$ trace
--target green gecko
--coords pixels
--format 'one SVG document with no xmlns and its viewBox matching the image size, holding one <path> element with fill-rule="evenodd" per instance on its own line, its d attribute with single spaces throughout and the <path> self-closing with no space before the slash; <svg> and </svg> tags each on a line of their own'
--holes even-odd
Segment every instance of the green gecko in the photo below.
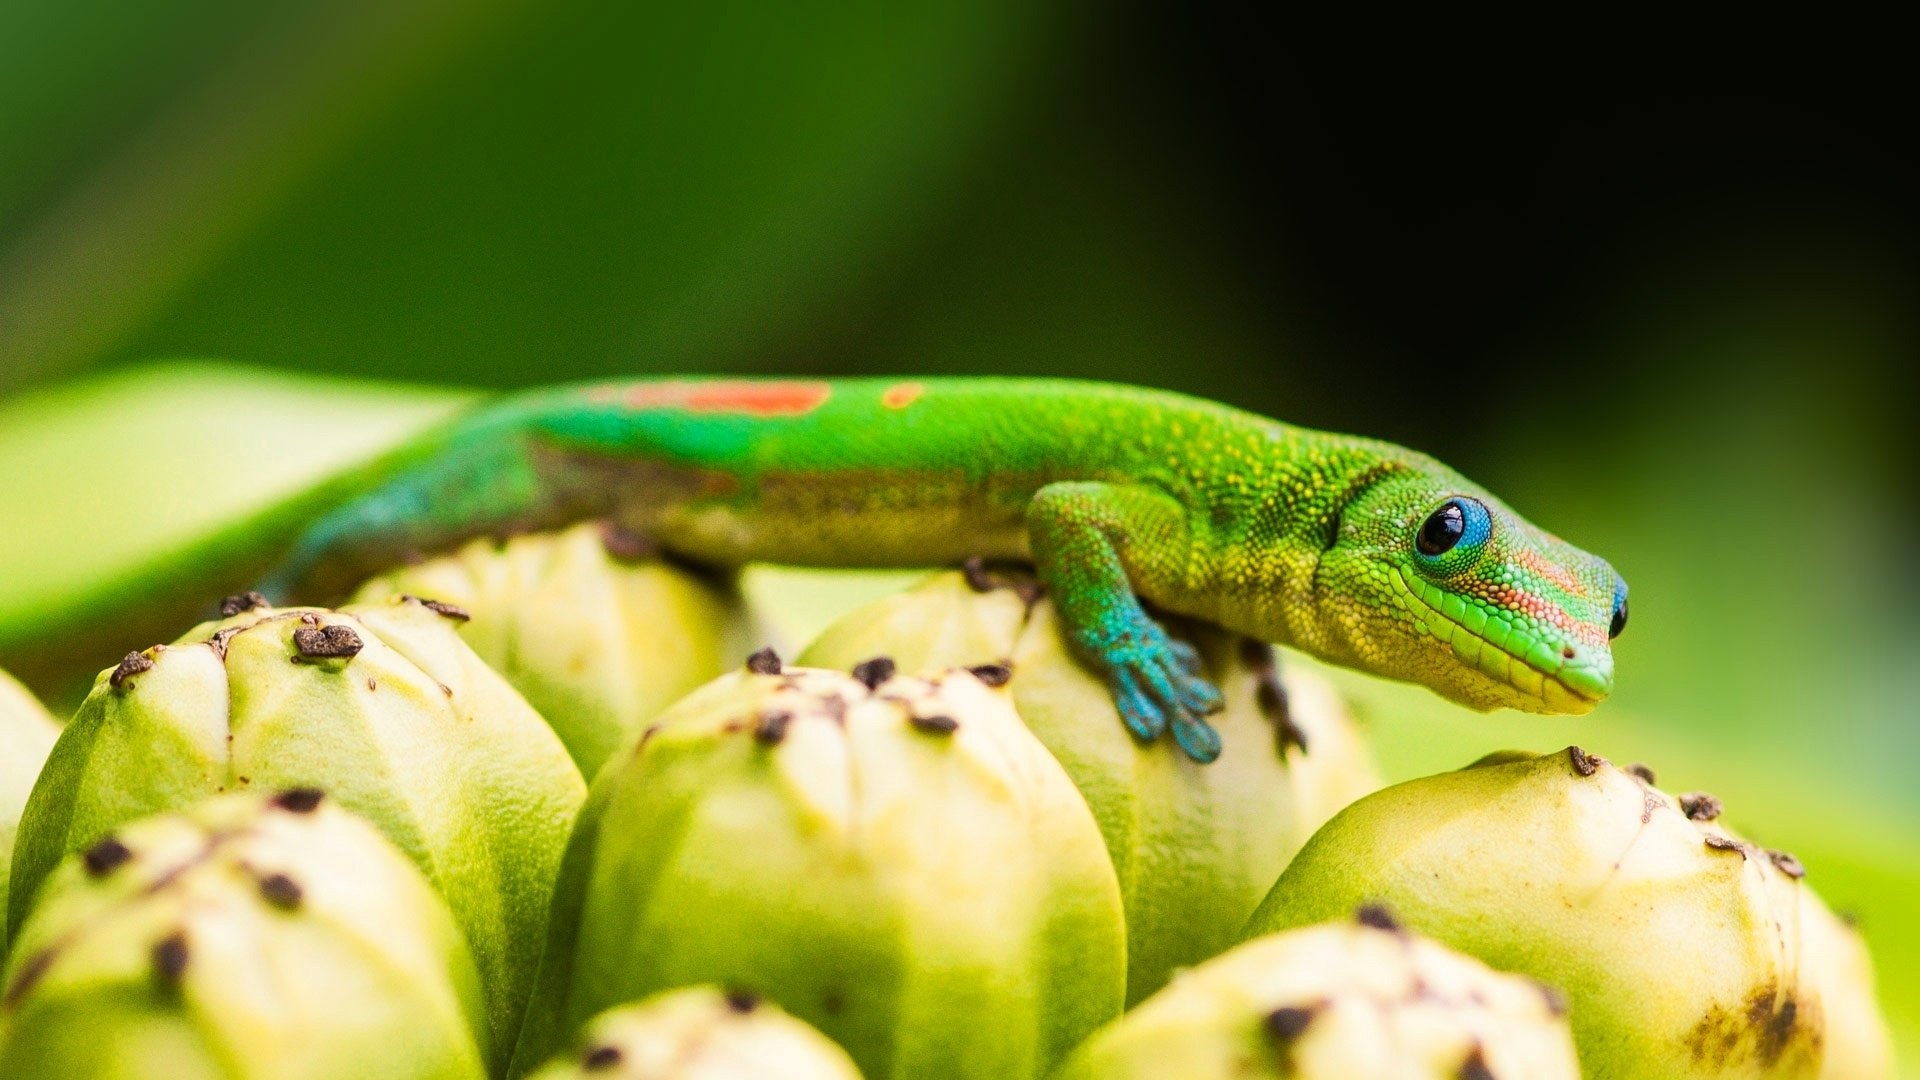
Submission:
<svg viewBox="0 0 1920 1080">
<path fill-rule="evenodd" d="M 902 567 L 957 564 L 971 557 L 1032 562 L 1077 653 L 1107 680 L 1124 721 L 1141 741 L 1170 734 L 1194 761 L 1212 761 L 1221 742 L 1205 718 L 1222 704 L 1189 645 L 1169 635 L 1140 602 L 1387 677 L 1418 682 L 1471 707 L 1583 713 L 1608 694 L 1614 681 L 1610 641 L 1626 623 L 1626 584 L 1606 562 L 1536 528 L 1485 491 L 1431 458 L 1384 442 L 1304 430 L 1211 402 L 1167 392 L 1095 382 L 1009 378 L 778 380 L 673 379 L 608 382 L 528 392 L 484 406 L 370 467 L 291 504 L 247 543 L 285 545 L 253 562 L 276 567 L 260 586 L 273 600 L 328 599 L 369 573 L 482 536 L 600 518 L 682 560 L 726 568 L 753 561 L 815 566 Z"/>
</svg>

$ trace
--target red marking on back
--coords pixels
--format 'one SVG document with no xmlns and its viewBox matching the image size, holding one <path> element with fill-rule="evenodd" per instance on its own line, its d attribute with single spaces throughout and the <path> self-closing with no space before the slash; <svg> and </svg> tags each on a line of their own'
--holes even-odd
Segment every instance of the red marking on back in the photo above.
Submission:
<svg viewBox="0 0 1920 1080">
<path fill-rule="evenodd" d="M 832 390 L 829 383 L 814 381 L 758 382 L 758 381 L 639 383 L 628 388 L 625 395 L 626 406 L 634 409 L 675 408 L 704 413 L 741 413 L 756 416 L 798 416 L 812 411 L 826 402 Z"/>
<path fill-rule="evenodd" d="M 917 382 L 904 382 L 889 387 L 882 394 L 881 403 L 889 409 L 902 409 L 918 400 L 925 390 L 924 384 Z"/>
</svg>

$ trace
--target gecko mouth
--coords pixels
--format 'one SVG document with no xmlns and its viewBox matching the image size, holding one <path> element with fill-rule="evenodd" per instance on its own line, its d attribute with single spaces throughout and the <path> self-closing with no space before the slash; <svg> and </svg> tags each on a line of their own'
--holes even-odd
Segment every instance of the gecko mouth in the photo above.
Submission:
<svg viewBox="0 0 1920 1080">
<path fill-rule="evenodd" d="M 1541 639 L 1525 627 L 1494 614 L 1473 619 L 1480 611 L 1418 578 L 1411 579 L 1397 566 L 1390 572 L 1396 593 L 1416 620 L 1416 629 L 1447 645 L 1461 664 L 1523 699 L 1519 702 L 1501 702 L 1541 713 L 1574 714 L 1589 712 L 1611 690 L 1611 658 L 1605 651 L 1581 650 L 1572 656 Z M 1463 609 L 1459 615 L 1448 612 L 1448 599 Z"/>
</svg>

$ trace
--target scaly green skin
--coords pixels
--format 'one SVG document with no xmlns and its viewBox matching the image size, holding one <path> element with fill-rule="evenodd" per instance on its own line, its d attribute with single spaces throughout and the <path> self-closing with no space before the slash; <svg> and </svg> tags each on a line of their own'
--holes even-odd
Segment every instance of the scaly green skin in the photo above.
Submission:
<svg viewBox="0 0 1920 1080">
<path fill-rule="evenodd" d="M 1224 406 L 1161 391 L 1090 382 L 1013 379 L 638 382 L 560 388 L 508 398 L 431 437 L 313 523 L 267 588 L 295 594 L 327 572 L 353 574 L 484 534 L 603 517 L 687 560 L 723 566 L 755 561 L 831 566 L 933 566 L 977 556 L 1034 561 L 1079 652 L 1106 675 L 1129 726 L 1144 740 L 1170 730 L 1191 757 L 1210 761 L 1220 747 L 1204 716 L 1218 707 L 1219 693 L 1199 676 L 1191 648 L 1167 635 L 1135 599 L 1389 677 L 1419 682 L 1471 707 L 1583 713 L 1611 690 L 1610 630 L 1624 620 L 1625 585 L 1607 563 L 1535 528 L 1485 491 L 1433 459 L 1387 443 L 1298 429 Z M 1415 543 L 1424 522 L 1451 498 L 1465 511 L 1464 536 L 1444 555 L 1424 555 Z"/>
</svg>

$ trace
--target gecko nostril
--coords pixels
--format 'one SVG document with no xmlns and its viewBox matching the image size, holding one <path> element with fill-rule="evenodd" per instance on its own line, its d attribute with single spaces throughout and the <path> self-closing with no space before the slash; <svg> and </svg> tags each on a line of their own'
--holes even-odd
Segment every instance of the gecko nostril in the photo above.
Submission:
<svg viewBox="0 0 1920 1080">
<path fill-rule="evenodd" d="M 1564 645 L 1562 651 L 1562 655 L 1564 659 L 1571 660 L 1575 658 L 1576 654 L 1575 648 L 1571 645 Z"/>
</svg>

